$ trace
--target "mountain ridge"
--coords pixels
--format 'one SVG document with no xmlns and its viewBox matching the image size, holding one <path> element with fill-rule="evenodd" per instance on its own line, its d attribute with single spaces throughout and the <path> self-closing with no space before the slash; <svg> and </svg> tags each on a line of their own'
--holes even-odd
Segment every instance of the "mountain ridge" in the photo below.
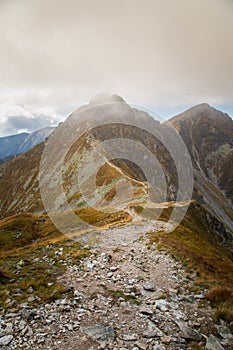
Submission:
<svg viewBox="0 0 233 350">
<path fill-rule="evenodd" d="M 54 130 L 56 128 L 52 127 L 45 127 L 43 128 L 35 131 L 31 133 L 21 133 L 19 134 L 0 137 L 0 158 L 2 159 L 10 156 L 14 156 L 19 154 L 24 153 L 31 149 L 39 143 L 44 141 Z"/>
<path fill-rule="evenodd" d="M 230 164 L 232 157 L 230 132 L 225 132 L 224 120 L 213 125 L 210 120 L 203 126 L 204 115 L 193 123 L 188 117 L 176 120 L 175 126 L 158 123 L 145 113 L 132 108 L 125 103 L 113 103 L 89 107 L 85 106 L 72 114 L 68 121 L 60 125 L 45 142 L 40 143 L 29 151 L 0 166 L 0 213 L 4 219 L 0 220 L 1 241 L 0 258 L 0 289 L 2 313 L 2 325 L 0 339 L 13 348 L 23 349 L 22 336 L 30 340 L 29 347 L 38 348 L 47 347 L 67 350 L 73 348 L 131 348 L 135 345 L 143 349 L 195 350 L 202 348 L 232 350 L 233 288 L 233 242 L 231 230 L 231 191 L 229 169 L 218 167 L 219 162 Z M 194 176 L 194 195 L 186 201 L 179 201 L 178 184 L 184 190 L 186 183 L 179 179 L 179 167 L 186 165 L 181 159 L 187 155 L 180 148 L 166 149 L 166 137 L 177 137 L 177 129 L 190 154 Z M 189 210 L 175 228 L 169 218 L 177 206 Z M 158 162 L 164 175 L 165 189 L 161 180 L 158 167 L 153 162 L 154 157 Z M 151 159 L 142 152 L 143 146 L 153 155 Z M 27 312 L 27 323 L 22 308 L 34 308 Z M 131 140 L 135 141 L 130 153 L 127 149 Z M 172 159 L 176 152 L 180 153 L 183 157 Z M 112 111 L 114 123 L 108 123 Z M 150 134 L 155 126 L 157 135 Z M 45 329 L 44 319 L 50 320 Z M 152 173 L 144 173 L 147 166 Z M 148 196 L 152 187 L 153 197 Z M 143 161 L 137 165 L 137 158 Z M 210 302 L 216 309 L 212 311 Z"/>
<path fill-rule="evenodd" d="M 231 184 L 232 179 L 228 175 L 229 164 L 227 160 L 232 158 L 232 149 L 231 128 L 228 124 L 233 122 L 222 113 L 206 104 L 201 104 L 188 110 L 164 123 L 165 125 L 169 124 L 176 128 L 185 142 L 190 154 L 193 163 L 195 179 L 194 199 L 202 206 L 204 200 L 204 208 L 208 214 L 206 219 L 208 223 L 208 215 L 217 219 L 216 226 L 222 236 L 226 235 L 225 230 L 231 232 L 232 213 L 229 200 L 232 201 Z M 67 119 L 71 126 L 66 131 L 66 123 L 61 124 L 52 134 L 55 144 L 59 141 L 62 148 L 68 133 L 70 137 L 78 124 L 90 127 L 92 132 L 86 132 L 78 142 L 73 144 L 66 156 L 66 163 L 63 175 L 66 182 L 65 186 L 70 204 L 74 200 L 73 205 L 83 205 L 78 188 L 71 191 L 71 184 L 75 182 L 75 174 L 78 169 L 81 157 L 91 149 L 89 145 L 102 142 L 115 137 L 125 138 L 130 137 L 143 144 L 158 158 L 163 167 L 169 190 L 168 197 L 170 201 L 175 199 L 177 187 L 176 169 L 169 154 L 161 143 L 153 138 L 144 130 L 140 130 L 129 124 L 136 120 L 158 127 L 163 128 L 163 124 L 157 122 L 145 112 L 131 108 L 121 97 L 105 95 L 100 97 L 106 101 L 110 99 L 110 103 L 102 106 L 92 107 L 84 106 L 73 112 Z M 12 160 L 2 173 L 0 181 L 0 193 L 2 200 L 1 208 L 3 215 L 10 215 L 23 210 L 27 211 L 37 207 L 39 211 L 43 208 L 40 198 L 38 183 L 38 177 L 39 167 L 38 162 L 28 162 L 28 172 L 34 176 L 28 174 L 21 184 L 17 184 L 17 191 L 13 180 L 12 184 L 14 188 L 14 198 L 10 195 L 11 191 L 8 187 L 8 195 L 5 196 L 7 186 L 1 184 L 6 183 L 4 178 L 9 177 L 9 168 L 19 167 L 16 173 L 21 172 L 23 177 L 24 169 L 19 170 L 21 161 L 33 156 L 34 150 L 17 160 Z M 126 160 L 116 160 L 112 162 L 120 169 L 119 175 L 115 174 L 108 186 L 104 185 L 104 176 L 110 179 L 113 174 L 109 166 L 105 170 L 103 178 L 100 183 L 107 199 L 114 197 L 116 183 L 121 183 L 123 169 L 129 175 L 144 181 L 143 177 L 134 165 Z M 120 123 L 102 126 L 106 113 L 112 113 L 120 116 Z M 213 124 L 209 114 L 210 112 L 222 116 L 221 120 Z M 220 162 L 227 163 L 223 173 L 215 173 Z M 44 147 L 43 143 L 36 150 L 36 158 L 40 157 Z M 92 120 L 98 119 L 100 125 L 92 128 Z M 135 187 L 134 191 L 142 195 L 144 190 Z M 11 211 L 7 209 L 6 196 L 11 204 Z M 202 147 L 200 138 L 207 141 Z M 53 162 L 52 148 L 49 156 Z M 209 149 L 212 149 L 213 156 L 209 156 Z M 223 209 L 221 214 L 219 210 L 220 205 Z M 21 198 L 25 190 L 25 199 Z M 200 148 L 205 153 L 202 157 Z M 193 124 L 192 117 L 196 116 Z M 220 155 L 216 158 L 216 152 Z M 129 126 L 125 126 L 128 121 Z M 113 107 L 111 104 L 113 99 Z"/>
</svg>

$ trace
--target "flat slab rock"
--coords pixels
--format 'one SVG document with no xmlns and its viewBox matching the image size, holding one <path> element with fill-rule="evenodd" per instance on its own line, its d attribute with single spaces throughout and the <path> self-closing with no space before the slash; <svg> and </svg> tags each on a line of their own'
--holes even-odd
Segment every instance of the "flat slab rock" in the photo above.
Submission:
<svg viewBox="0 0 233 350">
<path fill-rule="evenodd" d="M 216 328 L 220 336 L 224 339 L 232 339 L 233 337 L 233 336 L 230 330 L 227 326 L 223 325 L 216 325 Z"/>
<path fill-rule="evenodd" d="M 13 335 L 7 335 L 0 338 L 0 346 L 6 346 L 10 344 L 10 343 L 13 339 Z"/>
<path fill-rule="evenodd" d="M 200 341 L 202 338 L 201 334 L 196 331 L 192 329 L 183 322 L 177 322 L 178 327 L 179 326 L 181 334 L 181 337 L 187 339 L 195 340 Z"/>
<path fill-rule="evenodd" d="M 207 340 L 205 348 L 207 350 L 225 350 L 223 346 L 221 345 L 219 341 L 214 335 L 210 335 Z"/>
<path fill-rule="evenodd" d="M 115 332 L 113 327 L 109 326 L 93 325 L 95 326 L 90 326 L 82 329 L 83 332 L 88 336 L 94 340 L 101 341 L 111 341 L 115 339 Z"/>
</svg>

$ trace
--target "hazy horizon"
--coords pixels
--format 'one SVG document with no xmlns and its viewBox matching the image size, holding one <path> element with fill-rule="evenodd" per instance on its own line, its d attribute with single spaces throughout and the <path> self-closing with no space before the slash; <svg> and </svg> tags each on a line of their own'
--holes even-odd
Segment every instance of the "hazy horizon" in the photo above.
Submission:
<svg viewBox="0 0 233 350">
<path fill-rule="evenodd" d="M 68 116 L 81 106 L 89 103 L 89 101 L 82 104 L 71 110 L 68 110 L 66 113 L 57 115 L 50 116 L 49 114 L 43 114 L 43 110 L 39 110 L 35 111 L 29 109 L 28 107 L 24 106 L 26 112 L 32 112 L 32 116 L 30 118 L 30 113 L 26 114 L 20 118 L 16 115 L 9 115 L 7 119 L 0 121 L 0 137 L 4 137 L 12 135 L 19 134 L 25 132 L 30 133 L 45 127 L 56 127 L 60 122 L 65 120 Z M 165 108 L 167 107 L 156 108 L 149 106 L 142 106 L 135 104 L 129 104 L 133 107 L 144 110 L 156 119 L 161 121 L 169 119 L 177 115 L 194 106 L 195 105 L 178 106 L 175 108 Z M 233 120 L 233 114 L 230 112 L 233 111 L 233 106 L 215 106 L 211 106 L 229 115 Z M 38 113 L 37 117 L 33 119 L 33 112 Z M 0 106 L 0 117 L 1 115 L 1 104 Z M 23 123 L 24 127 L 21 127 Z M 205 103 L 204 101 L 201 103 Z"/>
<path fill-rule="evenodd" d="M 0 7 L 0 121 L 0 134 L 17 130 L 17 120 L 10 120 L 1 110 L 7 106 L 21 105 L 33 111 L 38 111 L 36 125 L 51 125 L 59 120 L 100 93 L 118 94 L 131 104 L 139 105 L 162 114 L 166 119 L 194 105 L 205 102 L 233 116 L 233 45 L 233 2 L 229 0 L 178 0 L 174 2 L 167 0 L 126 1 L 120 0 L 99 0 L 94 2 L 89 0 L 20 0 L 0 0 Z"/>
</svg>

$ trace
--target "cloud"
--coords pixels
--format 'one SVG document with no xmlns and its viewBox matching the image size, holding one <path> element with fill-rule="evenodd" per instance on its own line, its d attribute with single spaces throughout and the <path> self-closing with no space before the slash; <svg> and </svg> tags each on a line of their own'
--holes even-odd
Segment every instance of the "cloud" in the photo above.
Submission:
<svg viewBox="0 0 233 350">
<path fill-rule="evenodd" d="M 47 118 L 42 117 L 34 119 L 30 119 L 26 118 L 23 116 L 13 116 L 9 118 L 8 119 L 6 124 L 9 130 L 18 130 L 33 131 L 37 129 L 40 129 L 48 125 L 49 124 Z"/>
<path fill-rule="evenodd" d="M 38 107 L 51 106 L 58 111 L 74 108 L 101 92 L 117 93 L 123 96 L 128 102 L 153 106 L 175 106 L 183 104 L 193 104 L 203 101 L 213 104 L 232 104 L 233 88 L 233 2 L 229 0 L 179 0 L 175 1 L 163 0 L 100 0 L 96 1 L 86 0 L 0 0 L 0 102 L 17 103 Z"/>
<path fill-rule="evenodd" d="M 46 110 L 37 110 L 33 112 L 20 106 L 4 105 L 0 105 L 0 136 L 5 136 L 15 134 L 22 132 L 32 132 L 39 129 L 49 126 L 55 126 L 61 121 L 65 119 L 60 115 L 55 115 Z"/>
</svg>

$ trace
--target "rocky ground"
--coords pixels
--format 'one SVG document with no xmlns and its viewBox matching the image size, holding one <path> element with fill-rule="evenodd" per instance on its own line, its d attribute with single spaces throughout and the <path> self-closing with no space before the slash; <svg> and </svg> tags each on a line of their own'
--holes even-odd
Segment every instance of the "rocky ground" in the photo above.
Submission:
<svg viewBox="0 0 233 350">
<path fill-rule="evenodd" d="M 26 303 L 21 305 L 20 309 L 0 315 L 0 348 L 19 349 L 56 349 L 69 350 L 77 349 L 81 350 L 110 349 L 116 350 L 137 349 L 154 350 L 191 349 L 228 350 L 233 349 L 233 339 L 230 331 L 223 321 L 216 325 L 213 321 L 213 311 L 204 298 L 206 291 L 195 285 L 196 276 L 187 273 L 181 263 L 174 260 L 166 253 L 159 251 L 155 244 L 149 247 L 147 232 L 152 230 L 160 230 L 165 228 L 166 223 L 158 222 L 141 225 L 136 223 L 123 227 L 109 229 L 99 233 L 91 246 L 91 255 L 82 260 L 79 265 L 68 266 L 65 274 L 59 277 L 60 281 L 69 287 L 70 291 L 68 295 L 54 302 L 33 309 Z"/>
</svg>

